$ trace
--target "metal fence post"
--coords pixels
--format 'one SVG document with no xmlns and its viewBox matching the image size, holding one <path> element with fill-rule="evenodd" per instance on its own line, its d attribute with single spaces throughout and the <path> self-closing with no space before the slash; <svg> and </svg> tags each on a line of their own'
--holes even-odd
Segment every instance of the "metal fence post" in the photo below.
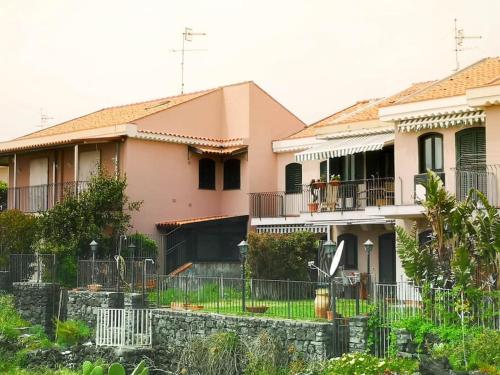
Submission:
<svg viewBox="0 0 500 375">
<path fill-rule="evenodd" d="M 333 323 L 332 330 L 333 335 L 332 342 L 333 356 L 337 356 L 337 331 L 336 316 L 337 318 L 336 309 L 336 286 L 334 281 L 333 278 L 330 278 L 330 295 L 331 295 L 330 299 L 332 315 L 333 319 L 332 320 L 332 325 Z"/>
<path fill-rule="evenodd" d="M 290 289 L 290 279 L 287 279 L 287 315 L 289 320 L 291 317 L 291 312 Z"/>
<path fill-rule="evenodd" d="M 220 303 L 221 285 L 221 277 L 217 279 L 217 285 L 218 287 L 217 292 L 216 309 L 217 313 L 220 313 Z"/>
<path fill-rule="evenodd" d="M 360 305 L 359 288 L 359 283 L 356 283 L 354 287 L 355 289 L 355 293 L 356 315 L 358 316 L 360 313 Z"/>
<path fill-rule="evenodd" d="M 161 307 L 160 300 L 160 276 L 157 272 L 156 276 L 156 280 L 157 298 L 157 306 L 158 308 Z"/>
</svg>

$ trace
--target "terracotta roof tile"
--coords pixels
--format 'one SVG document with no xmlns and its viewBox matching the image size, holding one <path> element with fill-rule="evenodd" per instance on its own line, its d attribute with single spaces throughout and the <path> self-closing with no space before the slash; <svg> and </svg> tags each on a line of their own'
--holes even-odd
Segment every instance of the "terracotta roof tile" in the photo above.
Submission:
<svg viewBox="0 0 500 375">
<path fill-rule="evenodd" d="M 416 92 L 434 83 L 436 81 L 430 81 L 412 84 L 409 88 L 389 97 L 380 99 L 374 99 L 359 101 L 353 105 L 342 110 L 313 124 L 310 125 L 305 129 L 286 138 L 287 139 L 292 139 L 310 137 L 315 137 L 317 128 L 339 124 L 355 123 L 364 121 L 377 120 L 379 117 L 378 111 L 381 106 L 387 105 Z"/>
<path fill-rule="evenodd" d="M 203 222 L 214 221 L 231 218 L 240 217 L 242 216 L 239 216 L 219 215 L 221 216 L 213 216 L 193 218 L 188 219 L 170 220 L 164 221 L 157 223 L 156 224 L 157 227 L 162 227 L 181 226 L 183 225 L 196 223 Z"/>
<path fill-rule="evenodd" d="M 500 75 L 500 57 L 490 57 L 481 60 L 443 79 L 436 82 L 428 87 L 422 89 L 410 96 L 398 100 L 394 103 L 387 105 L 408 103 L 436 99 L 456 96 L 465 95 L 467 89 L 485 85 L 492 81 L 497 79 Z"/>
<path fill-rule="evenodd" d="M 67 133 L 76 131 L 93 129 L 129 123 L 149 115 L 171 108 L 228 86 L 232 86 L 249 82 L 243 82 L 235 84 L 179 95 L 124 105 L 110 107 L 52 126 L 18 138 L 16 139 L 26 139 Z"/>
</svg>

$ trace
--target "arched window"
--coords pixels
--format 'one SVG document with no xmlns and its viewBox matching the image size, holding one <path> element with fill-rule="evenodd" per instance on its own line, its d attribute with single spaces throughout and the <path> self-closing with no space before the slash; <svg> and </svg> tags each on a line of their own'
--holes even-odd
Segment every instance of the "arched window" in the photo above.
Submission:
<svg viewBox="0 0 500 375">
<path fill-rule="evenodd" d="M 337 237 L 337 244 L 340 244 L 341 241 L 344 241 L 344 247 L 340 265 L 344 266 L 345 269 L 358 269 L 358 253 L 357 236 L 350 234 L 343 234 Z"/>
<path fill-rule="evenodd" d="M 419 233 L 418 238 L 419 243 L 420 247 L 423 247 L 427 245 L 432 239 L 433 231 L 430 229 L 426 230 L 425 230 Z"/>
<path fill-rule="evenodd" d="M 207 158 L 199 159 L 199 189 L 215 190 L 215 161 Z"/>
<path fill-rule="evenodd" d="M 240 189 L 240 159 L 229 159 L 224 162 L 224 187 L 223 185 L 224 190 Z"/>
<path fill-rule="evenodd" d="M 443 139 L 441 134 L 431 133 L 422 135 L 419 139 L 419 173 L 425 173 L 429 169 L 436 171 L 443 171 Z"/>
<path fill-rule="evenodd" d="M 298 163 L 291 163 L 285 166 L 285 189 L 286 193 L 298 193 L 301 191 L 302 177 L 302 165 Z"/>
</svg>

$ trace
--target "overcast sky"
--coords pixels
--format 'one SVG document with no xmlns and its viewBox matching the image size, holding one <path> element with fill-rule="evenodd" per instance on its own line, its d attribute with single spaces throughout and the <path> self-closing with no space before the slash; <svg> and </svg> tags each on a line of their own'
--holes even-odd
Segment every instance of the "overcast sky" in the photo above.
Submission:
<svg viewBox="0 0 500 375">
<path fill-rule="evenodd" d="M 187 26 L 208 35 L 195 38 L 186 48 L 207 49 L 207 51 L 186 53 L 185 74 L 185 92 L 194 91 L 252 79 L 307 123 L 311 123 L 361 99 L 390 95 L 414 82 L 439 78 L 452 72 L 455 66 L 453 18 L 457 18 L 468 35 L 482 35 L 483 39 L 466 41 L 469 48 L 461 54 L 461 65 L 465 66 L 483 57 L 500 55 L 500 0 L 418 0 L 351 0 L 253 1 L 221 0 L 202 1 L 50 0 L 0 0 L 0 141 L 39 129 L 41 107 L 51 118 L 49 126 L 104 107 L 179 94 L 180 88 L 180 55 L 169 50 L 181 47 L 183 28 Z"/>
</svg>

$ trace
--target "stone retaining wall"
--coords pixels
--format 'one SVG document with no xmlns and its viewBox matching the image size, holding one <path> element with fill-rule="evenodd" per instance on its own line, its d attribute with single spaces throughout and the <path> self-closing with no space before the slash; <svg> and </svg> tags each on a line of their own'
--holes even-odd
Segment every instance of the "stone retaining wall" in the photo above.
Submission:
<svg viewBox="0 0 500 375">
<path fill-rule="evenodd" d="M 85 322 L 92 328 L 96 327 L 97 311 L 98 308 L 124 308 L 124 293 L 120 292 L 101 292 L 79 291 L 68 291 L 67 304 L 67 319 L 80 320 Z"/>
<path fill-rule="evenodd" d="M 57 316 L 60 288 L 58 284 L 46 283 L 16 282 L 12 284 L 16 308 L 24 319 L 33 324 L 41 324 L 49 335 L 53 332 L 53 319 Z"/>
<path fill-rule="evenodd" d="M 349 350 L 351 353 L 358 352 L 366 352 L 367 348 L 368 328 L 368 316 L 358 316 L 356 317 L 351 317 L 349 320 Z"/>
<path fill-rule="evenodd" d="M 165 309 L 154 309 L 152 321 L 153 333 L 153 345 L 172 348 L 181 351 L 192 337 L 204 337 L 217 332 L 235 332 L 245 341 L 251 340 L 259 335 L 262 331 L 266 330 L 281 341 L 283 346 L 287 349 L 293 347 L 308 360 L 322 360 L 331 356 L 333 350 L 332 346 L 333 328 L 332 323 L 305 322 L 252 317 L 228 316 L 216 314 L 187 311 L 176 311 Z"/>
<path fill-rule="evenodd" d="M 0 291 L 9 292 L 11 291 L 12 285 L 11 281 L 10 280 L 10 272 L 8 271 L 0 271 Z"/>
</svg>

